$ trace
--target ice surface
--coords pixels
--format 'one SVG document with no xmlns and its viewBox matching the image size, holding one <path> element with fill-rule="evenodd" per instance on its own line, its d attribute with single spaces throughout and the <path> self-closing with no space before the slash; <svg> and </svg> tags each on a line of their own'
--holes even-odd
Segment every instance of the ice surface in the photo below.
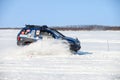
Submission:
<svg viewBox="0 0 120 80">
<path fill-rule="evenodd" d="M 60 31 L 64 34 L 68 36 L 77 37 L 81 42 L 82 48 L 76 55 L 72 55 L 70 51 L 68 49 L 68 45 L 64 45 L 61 41 L 47 40 L 41 42 L 41 41 L 38 42 L 25 47 L 18 47 L 16 44 L 16 36 L 19 31 L 17 30 L 0 30 L 0 80 L 120 80 L 120 36 L 119 38 L 120 31 Z"/>
</svg>

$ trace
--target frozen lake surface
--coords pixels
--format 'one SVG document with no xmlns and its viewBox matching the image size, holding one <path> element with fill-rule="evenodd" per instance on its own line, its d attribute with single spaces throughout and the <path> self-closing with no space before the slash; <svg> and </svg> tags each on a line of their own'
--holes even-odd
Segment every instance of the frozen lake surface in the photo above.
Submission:
<svg viewBox="0 0 120 80">
<path fill-rule="evenodd" d="M 49 41 L 38 42 L 29 46 L 23 47 L 18 47 L 16 44 L 16 39 L 17 33 L 20 31 L 16 30 L 0 30 L 0 80 L 120 80 L 120 31 L 59 31 L 61 32 L 67 36 L 73 37 L 77 37 L 81 42 L 82 49 L 75 55 L 72 54 L 65 45 L 61 45 L 58 41 L 55 45 L 53 41 L 49 42 Z"/>
</svg>

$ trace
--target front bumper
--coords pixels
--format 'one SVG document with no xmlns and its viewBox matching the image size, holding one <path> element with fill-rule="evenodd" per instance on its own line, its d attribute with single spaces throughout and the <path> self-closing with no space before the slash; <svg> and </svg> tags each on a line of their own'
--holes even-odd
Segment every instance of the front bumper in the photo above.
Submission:
<svg viewBox="0 0 120 80">
<path fill-rule="evenodd" d="M 81 47 L 82 46 L 78 45 L 73 44 L 75 45 L 70 45 L 70 50 L 75 51 L 77 51 L 81 49 Z"/>
</svg>

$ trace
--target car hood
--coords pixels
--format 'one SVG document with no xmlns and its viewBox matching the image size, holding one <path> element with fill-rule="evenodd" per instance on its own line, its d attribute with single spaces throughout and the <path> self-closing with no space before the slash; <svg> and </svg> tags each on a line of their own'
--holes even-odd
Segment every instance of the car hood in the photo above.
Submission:
<svg viewBox="0 0 120 80">
<path fill-rule="evenodd" d="M 76 43 L 78 40 L 79 39 L 70 38 L 72 37 L 64 37 L 63 39 L 67 40 L 68 41 Z"/>
</svg>

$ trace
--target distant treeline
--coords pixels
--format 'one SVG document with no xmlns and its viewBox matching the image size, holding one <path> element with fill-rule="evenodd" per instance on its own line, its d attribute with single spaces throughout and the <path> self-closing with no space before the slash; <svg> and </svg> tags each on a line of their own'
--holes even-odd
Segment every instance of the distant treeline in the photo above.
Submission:
<svg viewBox="0 0 120 80">
<path fill-rule="evenodd" d="M 109 26 L 95 25 L 75 25 L 73 26 L 66 26 L 58 27 L 60 26 L 54 27 L 54 28 L 58 30 L 120 30 L 120 26 Z"/>
<path fill-rule="evenodd" d="M 70 25 L 66 26 L 50 26 L 50 28 L 53 28 L 59 30 L 75 30 L 73 31 L 82 30 L 120 30 L 120 26 L 110 26 L 96 25 Z M 8 28 L 0 28 L 1 29 L 21 29 L 21 27 L 11 28 L 12 27 Z"/>
</svg>

